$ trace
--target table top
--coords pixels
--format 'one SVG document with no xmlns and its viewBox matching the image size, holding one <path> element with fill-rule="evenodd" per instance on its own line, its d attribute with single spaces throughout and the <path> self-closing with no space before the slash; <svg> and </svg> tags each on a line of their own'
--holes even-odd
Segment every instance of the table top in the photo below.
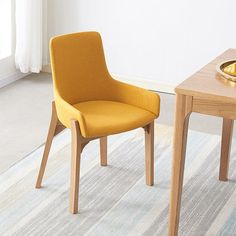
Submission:
<svg viewBox="0 0 236 236">
<path fill-rule="evenodd" d="M 216 66 L 220 63 L 224 61 L 232 59 L 236 59 L 236 49 L 229 49 L 201 69 L 176 87 L 175 91 L 180 94 L 192 96 L 208 98 L 209 99 L 224 100 L 228 102 L 236 103 L 236 83 L 224 79 L 218 74 L 216 70 Z"/>
</svg>

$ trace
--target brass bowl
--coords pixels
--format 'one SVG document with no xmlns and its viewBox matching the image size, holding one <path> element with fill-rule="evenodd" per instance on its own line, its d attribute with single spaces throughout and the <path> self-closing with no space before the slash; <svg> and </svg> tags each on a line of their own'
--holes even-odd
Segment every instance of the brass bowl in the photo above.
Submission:
<svg viewBox="0 0 236 236">
<path fill-rule="evenodd" d="M 221 63 L 218 65 L 217 65 L 216 69 L 217 71 L 223 78 L 231 81 L 236 82 L 236 59 L 230 59 L 232 60 L 225 61 Z M 233 71 L 233 73 L 231 72 L 232 73 L 227 72 L 228 68 L 229 68 L 232 67 Z"/>
</svg>

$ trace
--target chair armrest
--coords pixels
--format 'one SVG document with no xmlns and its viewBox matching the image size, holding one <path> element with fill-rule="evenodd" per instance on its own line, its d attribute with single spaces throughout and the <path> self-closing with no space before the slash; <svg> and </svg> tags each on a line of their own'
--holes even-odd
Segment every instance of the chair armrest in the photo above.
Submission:
<svg viewBox="0 0 236 236">
<path fill-rule="evenodd" d="M 61 123 L 68 128 L 71 128 L 71 119 L 78 120 L 80 128 L 81 135 L 84 137 L 86 137 L 87 131 L 87 129 L 84 117 L 82 113 L 72 105 L 67 102 L 56 92 L 55 93 L 55 101 L 57 113 L 57 115 Z"/>
<path fill-rule="evenodd" d="M 157 117 L 159 116 L 160 106 L 160 97 L 159 95 L 155 93 L 142 88 L 131 85 L 112 79 L 113 89 L 114 93 L 113 95 L 117 101 L 133 105 L 146 110 L 153 113 Z"/>
</svg>

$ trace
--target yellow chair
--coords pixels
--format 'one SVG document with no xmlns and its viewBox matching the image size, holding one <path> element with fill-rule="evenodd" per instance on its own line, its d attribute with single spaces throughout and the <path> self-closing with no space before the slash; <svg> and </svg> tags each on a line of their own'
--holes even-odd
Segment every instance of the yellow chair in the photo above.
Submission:
<svg viewBox="0 0 236 236">
<path fill-rule="evenodd" d="M 70 128 L 72 135 L 71 183 L 70 184 L 70 211 L 74 214 L 78 212 L 78 201 L 81 153 L 86 144 L 93 139 L 100 138 L 100 159 L 102 167 L 107 165 L 107 136 L 127 131 L 141 127 L 145 129 L 146 163 L 146 185 L 153 185 L 154 171 L 154 120 L 159 116 L 160 100 L 158 95 L 152 92 L 114 80 L 109 73 L 105 61 L 101 37 L 98 32 L 84 32 L 59 36 L 52 39 L 50 43 L 50 50 L 54 92 L 55 102 L 52 103 L 52 116 L 47 139 L 36 185 L 36 188 L 40 188 L 48 157 L 53 137 L 65 128 Z"/>
</svg>

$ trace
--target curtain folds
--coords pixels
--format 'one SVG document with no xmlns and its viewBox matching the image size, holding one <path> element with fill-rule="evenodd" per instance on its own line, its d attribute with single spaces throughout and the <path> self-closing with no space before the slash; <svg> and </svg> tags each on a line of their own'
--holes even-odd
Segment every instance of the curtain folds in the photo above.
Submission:
<svg viewBox="0 0 236 236">
<path fill-rule="evenodd" d="M 42 11 L 43 5 L 42 0 L 16 0 L 15 3 L 16 32 L 16 42 L 15 59 L 16 67 L 20 69 L 21 72 L 25 73 L 32 72 L 39 73 L 42 68 L 42 41 L 43 36 L 42 25 Z"/>
</svg>

